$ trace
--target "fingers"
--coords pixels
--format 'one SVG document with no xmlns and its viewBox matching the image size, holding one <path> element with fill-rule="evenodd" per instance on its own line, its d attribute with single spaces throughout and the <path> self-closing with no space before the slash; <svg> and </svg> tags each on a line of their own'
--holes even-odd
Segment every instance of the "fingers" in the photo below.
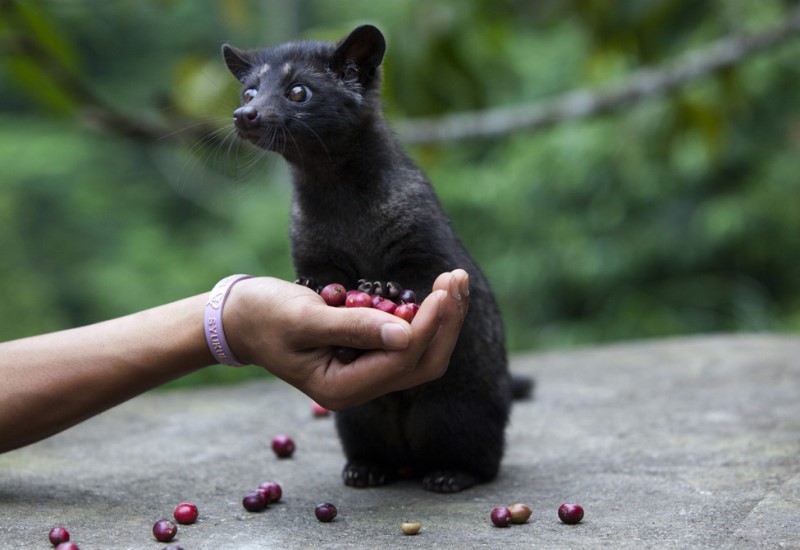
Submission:
<svg viewBox="0 0 800 550">
<path fill-rule="evenodd" d="M 441 289 L 446 290 L 455 301 L 450 303 L 450 310 L 443 312 L 447 315 L 451 315 L 457 312 L 462 318 L 466 316 L 469 302 L 469 277 L 466 271 L 462 269 L 457 269 L 452 272 L 441 274 L 434 283 L 433 288 L 435 290 Z"/>
<path fill-rule="evenodd" d="M 418 361 L 417 368 L 419 376 L 431 380 L 443 375 L 448 367 L 452 352 L 456 344 L 467 312 L 469 299 L 468 276 L 463 270 L 441 275 L 434 284 L 435 292 L 442 294 L 438 310 L 438 317 L 431 327 L 417 327 L 415 318 L 412 326 L 418 336 L 421 331 L 425 336 L 425 345 Z"/>
<path fill-rule="evenodd" d="M 455 272 L 441 275 L 434 284 L 432 293 L 425 299 L 411 325 L 413 332 L 413 340 L 406 349 L 395 351 L 376 350 L 365 353 L 351 364 L 343 365 L 335 361 L 325 374 L 330 377 L 325 387 L 330 388 L 335 386 L 348 388 L 347 394 L 331 395 L 332 401 L 325 398 L 329 408 L 335 409 L 360 403 L 390 392 L 406 389 L 439 378 L 446 372 L 450 357 L 458 339 L 468 306 L 469 287 L 467 274 L 462 269 Z"/>
</svg>

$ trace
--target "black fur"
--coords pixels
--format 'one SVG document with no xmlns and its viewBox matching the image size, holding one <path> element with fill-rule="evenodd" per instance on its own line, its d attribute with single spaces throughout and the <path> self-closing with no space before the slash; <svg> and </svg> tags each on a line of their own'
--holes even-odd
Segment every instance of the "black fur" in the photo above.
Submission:
<svg viewBox="0 0 800 550">
<path fill-rule="evenodd" d="M 291 237 L 293 259 L 298 278 L 314 278 L 321 286 L 335 281 L 354 289 L 359 279 L 395 281 L 418 292 L 420 301 L 439 273 L 463 267 L 470 275 L 470 311 L 444 378 L 337 413 L 336 424 L 348 463 L 342 475 L 346 485 L 371 486 L 387 483 L 408 472 L 422 475 L 425 488 L 440 492 L 455 492 L 496 477 L 501 462 L 512 391 L 507 365 L 502 321 L 486 279 L 459 240 L 426 177 L 403 152 L 384 121 L 379 98 L 380 67 L 385 48 L 384 36 L 373 26 L 358 27 L 338 45 L 320 42 L 295 42 L 263 50 L 243 51 L 224 45 L 223 54 L 230 71 L 243 83 L 243 106 L 235 111 L 235 123 L 241 137 L 284 156 L 291 166 L 294 185 Z"/>
</svg>

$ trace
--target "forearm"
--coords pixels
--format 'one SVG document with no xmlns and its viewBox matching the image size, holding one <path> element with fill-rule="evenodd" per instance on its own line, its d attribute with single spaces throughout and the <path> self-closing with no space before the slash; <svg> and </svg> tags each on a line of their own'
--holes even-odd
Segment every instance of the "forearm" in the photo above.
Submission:
<svg viewBox="0 0 800 550">
<path fill-rule="evenodd" d="M 85 419 L 148 390 L 214 362 L 206 344 L 202 326 L 205 295 L 187 299 L 94 325 L 0 344 L 0 452 L 26 445 L 63 430 Z"/>
</svg>

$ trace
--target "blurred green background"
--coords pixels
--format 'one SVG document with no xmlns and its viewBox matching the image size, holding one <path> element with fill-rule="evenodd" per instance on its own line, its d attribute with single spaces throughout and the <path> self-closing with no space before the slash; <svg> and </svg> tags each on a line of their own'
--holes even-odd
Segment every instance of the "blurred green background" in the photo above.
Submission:
<svg viewBox="0 0 800 550">
<path fill-rule="evenodd" d="M 387 117 L 401 127 L 419 118 L 542 102 L 580 88 L 595 90 L 626 79 L 635 69 L 664 67 L 723 38 L 779 26 L 799 2 L 772 0 L 447 0 L 443 1 L 233 0 L 0 1 L 0 282 L 4 291 L 0 338 L 4 340 L 103 320 L 208 290 L 222 276 L 241 271 L 293 279 L 287 237 L 290 185 L 283 161 L 237 142 L 231 130 L 231 113 L 238 103 L 238 85 L 222 64 L 219 46 L 260 47 L 295 38 L 338 39 L 359 23 L 377 23 L 388 37 L 384 92 Z M 632 339 L 724 331 L 798 331 L 800 317 L 800 35 L 667 93 L 625 104 L 601 116 L 565 120 L 537 130 L 486 138 L 410 145 L 409 152 L 428 173 L 456 227 L 494 285 L 507 325 L 510 351 L 546 349 Z M 214 367 L 180 383 L 220 382 L 263 375 L 261 370 Z"/>
</svg>

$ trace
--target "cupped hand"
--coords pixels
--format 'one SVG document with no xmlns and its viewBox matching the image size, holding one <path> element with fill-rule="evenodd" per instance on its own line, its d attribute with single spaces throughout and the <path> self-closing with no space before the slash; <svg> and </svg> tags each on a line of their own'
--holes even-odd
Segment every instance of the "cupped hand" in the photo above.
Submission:
<svg viewBox="0 0 800 550">
<path fill-rule="evenodd" d="M 362 403 L 384 394 L 412 387 L 441 377 L 445 372 L 468 309 L 469 281 L 466 271 L 460 269 L 439 275 L 411 324 L 388 313 L 370 308 L 336 308 L 328 306 L 320 296 L 306 287 L 267 277 L 249 279 L 238 283 L 233 289 L 226 305 L 223 322 L 225 333 L 234 353 L 240 360 L 262 366 L 278 377 L 291 384 L 325 407 L 336 410 Z M 367 350 L 351 363 L 344 364 L 334 357 L 333 349 L 340 346 Z"/>
</svg>

